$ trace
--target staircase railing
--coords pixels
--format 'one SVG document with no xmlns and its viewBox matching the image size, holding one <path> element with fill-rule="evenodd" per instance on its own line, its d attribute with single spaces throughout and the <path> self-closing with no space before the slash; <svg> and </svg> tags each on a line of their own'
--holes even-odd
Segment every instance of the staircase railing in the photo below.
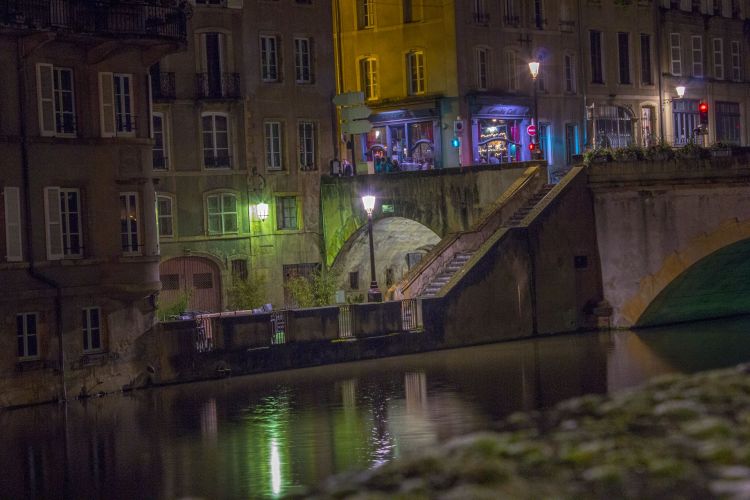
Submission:
<svg viewBox="0 0 750 500">
<path fill-rule="evenodd" d="M 497 231 L 508 218 L 540 189 L 547 183 L 547 175 L 546 168 L 542 165 L 529 167 L 492 205 L 490 209 L 467 231 L 456 233 L 445 238 L 428 253 L 393 289 L 393 298 L 397 300 L 417 297 L 432 279 L 445 269 L 450 262 L 458 253 L 473 252 L 481 245 L 484 240 Z"/>
</svg>

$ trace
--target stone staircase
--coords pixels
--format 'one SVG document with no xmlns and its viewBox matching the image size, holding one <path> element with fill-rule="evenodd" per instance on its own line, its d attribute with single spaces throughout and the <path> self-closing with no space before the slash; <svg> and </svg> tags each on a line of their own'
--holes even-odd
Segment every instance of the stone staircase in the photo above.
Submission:
<svg viewBox="0 0 750 500">
<path fill-rule="evenodd" d="M 443 271 L 440 273 L 428 284 L 420 295 L 423 297 L 434 297 L 444 285 L 448 283 L 453 276 L 457 272 L 466 264 L 473 254 L 473 253 L 460 253 L 456 254 Z"/>
<path fill-rule="evenodd" d="M 459 272 L 470 259 L 475 252 L 466 252 L 457 253 L 444 269 L 431 280 L 425 287 L 419 295 L 422 297 L 434 297 L 451 279 L 458 272 Z M 519 226 L 523 220 L 546 195 L 553 189 L 554 185 L 550 184 L 546 184 L 537 192 L 506 221 L 501 226 L 507 228 Z"/>
<path fill-rule="evenodd" d="M 520 208 L 504 223 L 502 227 L 516 227 L 520 225 L 522 221 L 534 208 L 552 189 L 555 186 L 551 184 L 546 184 L 543 188 L 536 193 Z"/>
</svg>

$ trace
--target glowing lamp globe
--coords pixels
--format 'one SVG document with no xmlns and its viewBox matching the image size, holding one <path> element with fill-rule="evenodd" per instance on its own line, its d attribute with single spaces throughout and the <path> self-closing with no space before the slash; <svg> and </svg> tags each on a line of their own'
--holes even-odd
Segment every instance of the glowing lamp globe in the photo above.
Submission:
<svg viewBox="0 0 750 500">
<path fill-rule="evenodd" d="M 371 195 L 364 195 L 366 196 L 362 196 L 362 200 L 364 208 L 368 215 L 372 215 L 373 209 L 374 211 L 375 201 L 375 196 Z"/>
<path fill-rule="evenodd" d="M 269 214 L 269 205 L 266 203 L 261 202 L 256 205 L 256 210 L 257 216 L 258 218 L 261 222 L 266 220 Z"/>
</svg>

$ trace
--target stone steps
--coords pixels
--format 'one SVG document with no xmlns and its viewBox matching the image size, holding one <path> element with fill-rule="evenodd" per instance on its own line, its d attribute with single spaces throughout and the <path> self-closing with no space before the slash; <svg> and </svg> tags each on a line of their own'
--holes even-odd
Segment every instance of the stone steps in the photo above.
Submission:
<svg viewBox="0 0 750 500">
<path fill-rule="evenodd" d="M 437 275 L 423 290 L 421 296 L 424 297 L 431 297 L 436 295 L 442 287 L 446 285 L 450 280 L 465 264 L 471 257 L 474 253 L 458 253 L 454 257 L 442 272 Z"/>
</svg>

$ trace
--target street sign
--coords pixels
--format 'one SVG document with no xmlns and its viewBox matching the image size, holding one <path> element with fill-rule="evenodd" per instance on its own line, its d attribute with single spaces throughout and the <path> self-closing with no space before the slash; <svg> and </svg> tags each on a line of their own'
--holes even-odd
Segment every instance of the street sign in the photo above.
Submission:
<svg viewBox="0 0 750 500">
<path fill-rule="evenodd" d="M 537 126 L 532 124 L 527 127 L 527 134 L 532 137 L 536 136 L 537 132 Z"/>
<path fill-rule="evenodd" d="M 333 100 L 333 104 L 339 106 L 352 106 L 359 105 L 364 103 L 364 92 L 348 92 L 334 96 Z"/>
<path fill-rule="evenodd" d="M 342 122 L 341 127 L 341 132 L 344 134 L 353 134 L 368 133 L 372 128 L 372 124 L 366 119 L 361 120 L 354 120 L 347 122 Z"/>
<path fill-rule="evenodd" d="M 348 122 L 356 120 L 365 119 L 369 117 L 372 112 L 370 108 L 364 105 L 353 105 L 355 106 L 343 107 L 341 110 L 341 116 L 342 122 Z"/>
</svg>

